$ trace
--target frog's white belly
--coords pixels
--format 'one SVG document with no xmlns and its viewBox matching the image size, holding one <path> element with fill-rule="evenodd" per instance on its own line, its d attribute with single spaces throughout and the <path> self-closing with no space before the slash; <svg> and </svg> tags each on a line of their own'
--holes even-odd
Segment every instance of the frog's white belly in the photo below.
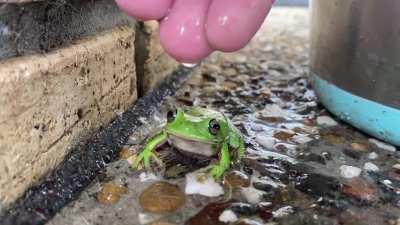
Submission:
<svg viewBox="0 0 400 225">
<path fill-rule="evenodd" d="M 202 142 L 189 140 L 173 135 L 170 134 L 168 140 L 169 144 L 170 144 L 181 151 L 195 155 L 199 155 L 209 157 L 216 155 L 218 152 L 218 148 L 214 145 L 210 143 L 206 143 Z"/>
</svg>

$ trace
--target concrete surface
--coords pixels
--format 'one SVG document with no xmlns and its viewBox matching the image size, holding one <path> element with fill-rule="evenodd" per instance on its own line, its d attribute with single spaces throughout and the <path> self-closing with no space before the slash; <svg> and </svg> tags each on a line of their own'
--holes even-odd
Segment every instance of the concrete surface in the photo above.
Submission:
<svg viewBox="0 0 400 225">
<path fill-rule="evenodd" d="M 263 61 L 277 60 L 280 55 L 288 56 L 289 60 L 284 62 L 290 65 L 291 61 L 294 68 L 305 67 L 306 48 L 308 44 L 308 18 L 306 9 L 294 8 L 274 8 L 265 24 L 256 37 L 246 48 L 236 53 L 228 54 L 215 53 L 200 67 L 198 72 L 190 79 L 186 83 L 179 91 L 178 97 L 171 100 L 169 104 L 164 104 L 154 116 L 153 120 L 146 120 L 144 125 L 133 134 L 129 143 L 139 143 L 150 134 L 156 132 L 161 120 L 165 118 L 165 111 L 168 106 L 178 104 L 187 99 L 186 94 L 205 96 L 202 100 L 196 101 L 204 106 L 211 106 L 213 99 L 223 93 L 225 89 L 216 85 L 206 87 L 202 87 L 206 79 L 200 77 L 204 74 L 214 76 L 217 80 L 226 76 L 251 76 L 255 75 L 246 70 L 242 74 L 238 72 L 232 72 L 234 66 L 244 64 L 254 67 L 261 66 L 247 59 Z M 161 215 L 145 213 L 139 204 L 138 197 L 142 191 L 155 180 L 149 180 L 143 181 L 139 176 L 140 172 L 132 170 L 126 160 L 121 159 L 108 165 L 104 174 L 93 182 L 80 196 L 77 200 L 69 204 L 51 220 L 46 224 L 53 225 L 67 225 L 94 224 L 98 225 L 115 224 L 125 225 L 142 224 L 139 218 L 142 214 L 152 221 L 169 222 L 173 224 L 184 224 L 186 220 L 198 212 L 201 207 L 219 198 L 208 198 L 197 195 L 188 196 L 185 206 L 172 214 Z M 104 182 L 112 182 L 116 184 L 121 184 L 128 188 L 128 194 L 122 196 L 120 201 L 113 205 L 104 205 L 97 202 L 96 195 Z M 178 184 L 183 191 L 185 184 L 185 179 L 180 177 L 176 179 L 168 179 L 170 183 Z M 293 76 L 300 76 L 289 72 L 282 75 L 282 79 L 288 79 Z M 236 110 L 240 111 L 239 106 L 235 106 L 226 112 L 232 113 Z M 226 105 L 222 104 L 218 110 L 225 109 Z M 137 149 L 139 145 L 134 145 L 133 149 Z M 172 161 L 173 165 L 181 162 Z M 296 73 L 294 69 L 289 71 Z M 266 69 L 261 73 L 267 73 Z M 270 47 L 275 44 L 274 48 Z"/>
<path fill-rule="evenodd" d="M 76 143 L 89 135 L 95 130 L 108 123 L 119 113 L 124 111 L 137 98 L 136 87 L 136 79 L 134 59 L 134 44 L 135 30 L 129 27 L 120 27 L 88 38 L 82 39 L 67 47 L 52 51 L 44 55 L 35 55 L 19 57 L 0 62 L 0 195 L 1 201 L 5 206 L 20 197 L 29 186 L 37 181 L 50 170 L 57 166 Z"/>
<path fill-rule="evenodd" d="M 175 96 L 162 106 L 143 102 L 127 112 L 131 119 L 118 119 L 119 125 L 113 127 L 112 132 L 97 137 L 98 144 L 88 148 L 91 157 L 72 156 L 68 162 L 76 160 L 77 164 L 68 164 L 56 173 L 74 177 L 65 181 L 47 179 L 43 189 L 36 190 L 41 199 L 25 205 L 24 211 L 15 212 L 13 219 L 25 216 L 22 220 L 7 220 L 6 224 L 14 225 L 13 221 L 25 221 L 19 224 L 42 224 L 53 216 L 56 211 L 60 210 L 63 198 L 71 199 L 70 195 L 76 196 L 76 200 L 65 207 L 47 223 L 52 225 L 109 224 L 150 224 L 225 225 L 218 220 L 221 212 L 212 207 L 205 207 L 210 201 L 214 202 L 225 198 L 208 198 L 195 194 L 186 196 L 186 204 L 173 213 L 160 215 L 146 212 L 138 202 L 140 193 L 156 179 L 179 185 L 182 190 L 186 182 L 184 176 L 201 160 L 183 156 L 166 145 L 158 148 L 158 155 L 165 161 L 165 171 L 156 171 L 156 176 L 143 176 L 142 171 L 133 171 L 124 155 L 129 153 L 133 155 L 140 149 L 145 139 L 159 130 L 165 119 L 168 108 L 174 105 L 211 107 L 225 113 L 241 131 L 246 141 L 247 154 L 243 161 L 231 168 L 251 180 L 250 186 L 235 188 L 231 196 L 241 206 L 231 210 L 234 214 L 244 220 L 234 224 L 257 224 L 280 225 L 302 224 L 313 225 L 337 225 L 341 224 L 364 225 L 397 225 L 400 221 L 400 155 L 393 146 L 378 142 L 350 127 L 333 117 L 319 104 L 308 80 L 308 14 L 305 8 L 274 8 L 265 24 L 255 38 L 245 49 L 233 54 L 213 54 L 179 90 Z M 89 174 L 93 176 L 92 171 L 86 169 L 85 159 L 95 158 L 98 152 L 117 155 L 128 135 L 130 136 L 119 161 L 106 160 L 105 170 L 81 193 L 70 193 L 72 181 L 83 179 Z M 110 182 L 128 188 L 116 204 L 101 204 L 96 198 L 103 185 Z M 112 144 L 115 148 L 109 148 L 108 142 L 118 142 Z M 130 129 L 131 123 L 136 123 L 135 129 Z M 67 191 L 56 192 L 66 186 Z"/>
</svg>

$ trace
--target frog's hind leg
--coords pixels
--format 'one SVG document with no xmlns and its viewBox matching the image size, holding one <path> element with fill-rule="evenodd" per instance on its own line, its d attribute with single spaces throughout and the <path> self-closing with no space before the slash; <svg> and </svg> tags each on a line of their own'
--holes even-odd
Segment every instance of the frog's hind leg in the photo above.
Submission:
<svg viewBox="0 0 400 225">
<path fill-rule="evenodd" d="M 152 159 L 158 163 L 160 165 L 162 165 L 162 161 L 154 154 L 153 150 L 167 141 L 167 135 L 164 131 L 159 133 L 153 137 L 149 140 L 147 142 L 143 148 L 143 150 L 139 153 L 138 157 L 134 160 L 132 167 L 134 168 L 138 168 L 139 164 L 143 161 L 144 166 L 146 169 L 150 168 L 150 160 Z"/>
<path fill-rule="evenodd" d="M 211 170 L 211 173 L 213 177 L 219 180 L 223 175 L 226 170 L 230 167 L 231 160 L 230 157 L 228 144 L 223 144 L 220 154 L 219 164 L 218 165 L 214 165 Z"/>
</svg>

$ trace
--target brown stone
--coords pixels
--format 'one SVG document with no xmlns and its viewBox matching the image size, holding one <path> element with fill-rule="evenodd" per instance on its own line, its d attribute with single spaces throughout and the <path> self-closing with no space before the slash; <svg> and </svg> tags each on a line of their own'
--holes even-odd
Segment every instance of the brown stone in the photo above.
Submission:
<svg viewBox="0 0 400 225">
<path fill-rule="evenodd" d="M 275 133 L 274 134 L 273 136 L 279 140 L 283 141 L 287 141 L 295 135 L 295 133 L 290 133 L 283 131 L 279 131 Z"/>
<path fill-rule="evenodd" d="M 97 200 L 102 204 L 116 204 L 119 200 L 121 196 L 121 195 L 126 194 L 128 193 L 128 189 L 122 186 L 112 183 L 107 183 L 105 184 L 104 184 L 101 190 L 97 194 Z"/>
<path fill-rule="evenodd" d="M 170 213 L 175 211 L 179 208 L 184 205 L 185 201 L 185 197 L 184 193 L 180 190 L 178 186 L 169 183 L 167 182 L 161 181 L 155 183 L 151 185 L 142 192 L 139 198 L 139 202 L 143 209 L 150 212 L 155 213 Z"/>
<path fill-rule="evenodd" d="M 348 182 L 343 184 L 343 186 L 342 190 L 344 194 L 350 197 L 363 201 L 376 201 L 377 199 L 377 189 L 375 185 L 368 183 L 364 180 L 360 178 L 357 177 L 352 179 Z"/>
<path fill-rule="evenodd" d="M 57 166 L 64 158 L 72 146 L 82 141 L 101 126 L 106 125 L 116 117 L 117 113 L 125 111 L 136 98 L 136 81 L 134 59 L 134 29 L 127 27 L 118 28 L 87 38 L 75 41 L 74 44 L 42 55 L 33 55 L 14 58 L 0 62 L 0 191 L 1 201 L 6 204 L 11 202 L 21 195 L 30 185 L 38 181 L 46 173 Z"/>
<path fill-rule="evenodd" d="M 244 187 L 249 187 L 250 185 L 250 178 L 245 174 L 239 171 L 232 171 L 228 173 L 227 173 L 224 178 L 224 183 L 228 186 L 233 188 Z"/>
<path fill-rule="evenodd" d="M 343 144 L 345 142 L 345 138 L 336 134 L 331 133 L 329 134 L 323 135 L 323 139 L 327 141 L 332 144 Z"/>
<path fill-rule="evenodd" d="M 231 202 L 215 202 L 209 204 L 203 208 L 200 212 L 188 220 L 185 224 L 186 225 L 224 225 L 227 224 L 220 221 L 219 222 L 219 217 L 224 210 L 228 207 L 230 206 Z"/>
<path fill-rule="evenodd" d="M 128 147 L 124 146 L 120 151 L 119 156 L 121 157 L 119 158 L 126 159 L 127 159 L 133 156 L 134 155 L 136 154 Z"/>
<path fill-rule="evenodd" d="M 153 222 L 155 223 L 151 223 L 151 225 L 176 225 L 168 222 Z"/>
<path fill-rule="evenodd" d="M 361 143 L 355 142 L 351 144 L 352 149 L 353 149 L 357 151 L 363 151 L 363 152 L 368 150 L 368 144 L 364 143 Z"/>
</svg>

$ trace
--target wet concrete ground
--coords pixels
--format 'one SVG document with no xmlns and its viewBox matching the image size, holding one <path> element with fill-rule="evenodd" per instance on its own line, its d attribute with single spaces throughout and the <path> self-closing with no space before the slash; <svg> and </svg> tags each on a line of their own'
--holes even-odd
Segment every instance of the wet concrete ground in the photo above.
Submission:
<svg viewBox="0 0 400 225">
<path fill-rule="evenodd" d="M 393 146 L 386 145 L 338 121 L 320 105 L 310 86 L 307 76 L 308 52 L 308 23 L 307 10 L 298 8 L 274 8 L 267 23 L 247 48 L 236 54 L 216 54 L 204 63 L 179 91 L 176 96 L 170 99 L 154 114 L 153 119 L 144 121 L 145 126 L 132 136 L 121 153 L 121 159 L 108 165 L 105 173 L 98 177 L 78 199 L 67 206 L 48 223 L 52 225 L 69 224 L 184 224 L 192 225 L 225 224 L 339 224 L 400 225 L 400 155 Z M 211 183 L 201 186 L 203 193 L 209 186 L 215 194 L 221 190 L 225 193 L 214 198 L 198 194 L 184 194 L 193 171 L 211 162 L 207 160 L 194 160 L 180 154 L 166 144 L 157 150 L 167 166 L 152 173 L 132 170 L 128 163 L 146 138 L 158 130 L 165 122 L 165 112 L 173 105 L 210 107 L 226 114 L 241 131 L 246 139 L 247 155 L 240 164 L 234 165 L 222 184 Z"/>
</svg>

